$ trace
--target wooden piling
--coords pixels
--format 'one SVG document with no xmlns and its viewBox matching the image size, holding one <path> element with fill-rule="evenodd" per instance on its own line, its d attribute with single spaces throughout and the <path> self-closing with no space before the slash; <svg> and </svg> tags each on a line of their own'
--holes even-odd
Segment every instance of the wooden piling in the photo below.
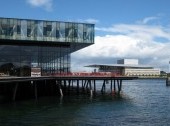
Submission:
<svg viewBox="0 0 170 126">
<path fill-rule="evenodd" d="M 96 80 L 93 80 L 94 84 L 94 95 L 96 92 Z"/>
<path fill-rule="evenodd" d="M 12 100 L 15 101 L 16 97 L 17 90 L 19 83 L 18 81 L 15 85 L 14 89 L 13 96 Z"/>
<path fill-rule="evenodd" d="M 77 94 L 79 94 L 79 80 L 77 80 Z"/>
<path fill-rule="evenodd" d="M 137 79 L 134 77 L 104 77 L 88 77 L 72 77 L 68 76 L 60 77 L 36 77 L 24 77 L 20 78 L 14 77 L 16 78 L 10 78 L 6 79 L 6 78 L 0 80 L 0 83 L 11 83 L 14 84 L 13 87 L 11 100 L 15 101 L 16 99 L 17 93 L 20 93 L 18 89 L 19 83 L 23 82 L 31 82 L 31 88 L 33 92 L 33 94 L 36 100 L 38 97 L 38 93 L 40 97 L 41 96 L 43 91 L 46 92 L 46 91 L 50 92 L 50 90 L 53 91 L 57 88 L 58 91 L 63 98 L 64 93 L 62 89 L 62 86 L 64 86 L 67 92 L 67 88 L 69 93 L 71 86 L 72 84 L 72 90 L 75 85 L 73 85 L 75 80 L 75 84 L 77 83 L 77 93 L 78 95 L 80 92 L 80 83 L 82 87 L 89 95 L 89 90 L 91 96 L 95 94 L 96 90 L 96 82 L 99 81 L 103 81 L 101 92 L 104 93 L 106 92 L 106 82 L 109 81 L 111 93 L 113 92 L 113 87 L 115 92 L 121 93 L 120 92 L 122 89 L 122 81 L 124 80 L 128 80 Z M 42 81 L 43 84 L 40 86 L 41 85 L 37 85 L 39 81 Z M 52 86 L 50 82 L 54 82 Z M 168 84 L 168 78 L 167 80 L 167 86 Z M 4 92 L 4 95 L 8 95 L 7 93 L 5 94 Z M 49 93 L 46 93 L 42 95 L 45 95 Z M 9 90 L 9 94 L 10 92 L 12 90 Z M 55 83 L 56 80 L 56 85 L 54 85 Z M 7 84 L 5 85 L 9 86 Z M 9 88 L 8 88 L 6 89 L 11 89 Z M 170 83 L 170 78 L 169 81 Z M 28 83 L 24 83 L 26 84 Z M 58 89 L 57 87 L 58 85 Z M 37 89 L 38 87 L 38 91 Z"/>
<path fill-rule="evenodd" d="M 35 100 L 39 99 L 38 98 L 37 91 L 37 86 L 36 81 L 32 83 L 34 83 L 34 88 Z"/>
<path fill-rule="evenodd" d="M 61 96 L 62 98 L 63 96 L 63 94 L 61 86 L 61 81 L 58 83 L 57 79 L 56 81 L 56 84 L 58 84 L 60 94 Z"/>
<path fill-rule="evenodd" d="M 112 94 L 112 78 L 111 80 L 111 85 L 110 83 L 111 92 Z"/>
</svg>

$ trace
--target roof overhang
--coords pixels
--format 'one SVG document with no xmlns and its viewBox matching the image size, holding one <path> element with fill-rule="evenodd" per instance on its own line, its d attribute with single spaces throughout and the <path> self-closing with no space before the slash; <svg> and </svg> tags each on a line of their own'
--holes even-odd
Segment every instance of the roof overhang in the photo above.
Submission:
<svg viewBox="0 0 170 126">
<path fill-rule="evenodd" d="M 91 65 L 84 66 L 86 67 L 91 67 L 96 68 L 107 67 L 120 68 L 138 68 L 149 69 L 153 69 L 153 67 L 146 65 L 135 65 L 121 64 L 95 64 Z"/>
</svg>

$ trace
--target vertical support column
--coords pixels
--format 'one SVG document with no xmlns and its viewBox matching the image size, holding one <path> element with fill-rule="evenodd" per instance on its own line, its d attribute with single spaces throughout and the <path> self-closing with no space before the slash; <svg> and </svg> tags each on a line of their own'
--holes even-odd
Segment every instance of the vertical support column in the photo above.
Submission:
<svg viewBox="0 0 170 126">
<path fill-rule="evenodd" d="M 122 80 L 120 80 L 120 87 L 119 85 L 120 88 L 120 92 L 122 89 Z"/>
<path fill-rule="evenodd" d="M 62 80 L 64 81 L 64 93 L 66 93 L 67 83 L 66 85 L 66 80 Z"/>
<path fill-rule="evenodd" d="M 94 81 L 94 93 L 96 93 L 96 80 L 92 80 Z"/>
<path fill-rule="evenodd" d="M 114 78 L 114 92 L 116 92 L 116 82 Z"/>
<path fill-rule="evenodd" d="M 72 91 L 73 89 L 73 81 L 75 80 L 72 80 Z"/>
<path fill-rule="evenodd" d="M 84 85 L 83 84 L 83 79 L 82 82 L 82 90 L 83 88 Z"/>
<path fill-rule="evenodd" d="M 111 86 L 110 84 L 111 88 L 110 86 L 111 90 L 111 95 L 112 93 L 112 78 L 111 81 Z"/>
<path fill-rule="evenodd" d="M 103 83 L 101 91 L 102 93 L 105 92 L 105 86 L 106 80 L 103 80 Z"/>
<path fill-rule="evenodd" d="M 47 82 L 46 81 L 48 80 L 45 80 L 45 87 L 44 92 L 47 96 L 48 92 L 47 94 L 48 91 L 47 90 Z"/>
<path fill-rule="evenodd" d="M 77 94 L 79 94 L 79 80 L 77 80 Z"/>
<path fill-rule="evenodd" d="M 91 98 L 93 96 L 93 92 L 91 82 L 91 80 L 89 80 L 90 93 Z"/>
<path fill-rule="evenodd" d="M 89 81 L 88 79 L 86 85 L 86 91 L 88 89 Z"/>
<path fill-rule="evenodd" d="M 88 80 L 85 80 L 83 85 L 83 89 L 85 89 L 85 88 L 87 81 Z"/>
<path fill-rule="evenodd" d="M 86 80 L 83 80 L 82 78 L 82 92 L 86 91 L 85 90 L 85 88 Z"/>
<path fill-rule="evenodd" d="M 34 87 L 35 99 L 36 101 L 38 99 L 37 90 L 37 86 L 36 82 L 31 81 L 33 82 L 31 83 L 34 83 Z"/>
<path fill-rule="evenodd" d="M 59 83 L 58 82 L 56 79 L 56 86 L 58 84 L 59 89 L 61 97 L 63 97 L 63 93 L 61 87 L 61 79 Z"/>
<path fill-rule="evenodd" d="M 69 95 L 70 91 L 71 80 L 68 80 L 68 93 Z"/>
<path fill-rule="evenodd" d="M 13 96 L 12 100 L 15 101 L 16 97 L 17 87 L 18 89 L 18 83 L 19 83 L 18 81 L 15 85 L 14 89 Z"/>
<path fill-rule="evenodd" d="M 119 95 L 122 87 L 122 80 L 117 80 L 118 92 Z"/>
</svg>

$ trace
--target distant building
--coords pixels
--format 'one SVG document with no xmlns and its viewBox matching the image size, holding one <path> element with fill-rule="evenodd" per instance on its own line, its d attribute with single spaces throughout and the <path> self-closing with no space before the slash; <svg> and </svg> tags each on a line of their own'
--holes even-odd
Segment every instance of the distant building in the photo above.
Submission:
<svg viewBox="0 0 170 126">
<path fill-rule="evenodd" d="M 117 60 L 117 64 L 99 64 L 89 65 L 85 67 L 93 67 L 97 70 L 95 71 L 102 72 L 112 72 L 120 75 L 127 76 L 156 76 L 160 75 L 160 69 L 157 69 L 151 66 L 145 65 L 139 65 L 138 59 L 120 59 L 122 60 Z"/>
<path fill-rule="evenodd" d="M 138 65 L 138 59 L 120 59 L 122 60 L 117 60 L 117 64 L 121 64 L 132 65 Z"/>
</svg>

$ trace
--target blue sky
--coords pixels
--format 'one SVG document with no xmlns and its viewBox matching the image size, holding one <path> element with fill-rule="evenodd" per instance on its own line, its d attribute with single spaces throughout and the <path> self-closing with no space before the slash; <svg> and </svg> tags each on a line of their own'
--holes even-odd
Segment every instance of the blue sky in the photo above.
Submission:
<svg viewBox="0 0 170 126">
<path fill-rule="evenodd" d="M 170 0 L 104 0 L 39 0 L 1 0 L 0 17 L 22 18 L 33 19 L 37 19 L 69 21 L 87 22 L 94 23 L 96 27 L 96 31 L 95 44 L 89 47 L 77 52 L 73 53 L 72 58 L 73 67 L 76 68 L 83 69 L 82 66 L 94 63 L 106 63 L 110 64 L 115 62 L 116 59 L 127 58 L 139 58 L 141 64 L 146 64 L 161 68 L 163 70 L 168 71 L 168 62 L 170 58 Z"/>
<path fill-rule="evenodd" d="M 56 20 L 73 20 L 73 21 L 81 19 L 82 20 L 93 19 L 98 20 L 100 25 L 103 25 L 108 26 L 114 23 L 133 23 L 137 20 L 138 20 L 142 19 L 146 17 L 150 17 L 159 15 L 163 15 L 170 16 L 169 10 L 170 1 L 168 0 L 105 0 L 107 1 L 101 0 L 68 0 L 70 1 L 62 0 L 1 0 L 1 5 L 3 5 L 0 9 L 0 15 L 4 17 L 30 18 Z"/>
</svg>

